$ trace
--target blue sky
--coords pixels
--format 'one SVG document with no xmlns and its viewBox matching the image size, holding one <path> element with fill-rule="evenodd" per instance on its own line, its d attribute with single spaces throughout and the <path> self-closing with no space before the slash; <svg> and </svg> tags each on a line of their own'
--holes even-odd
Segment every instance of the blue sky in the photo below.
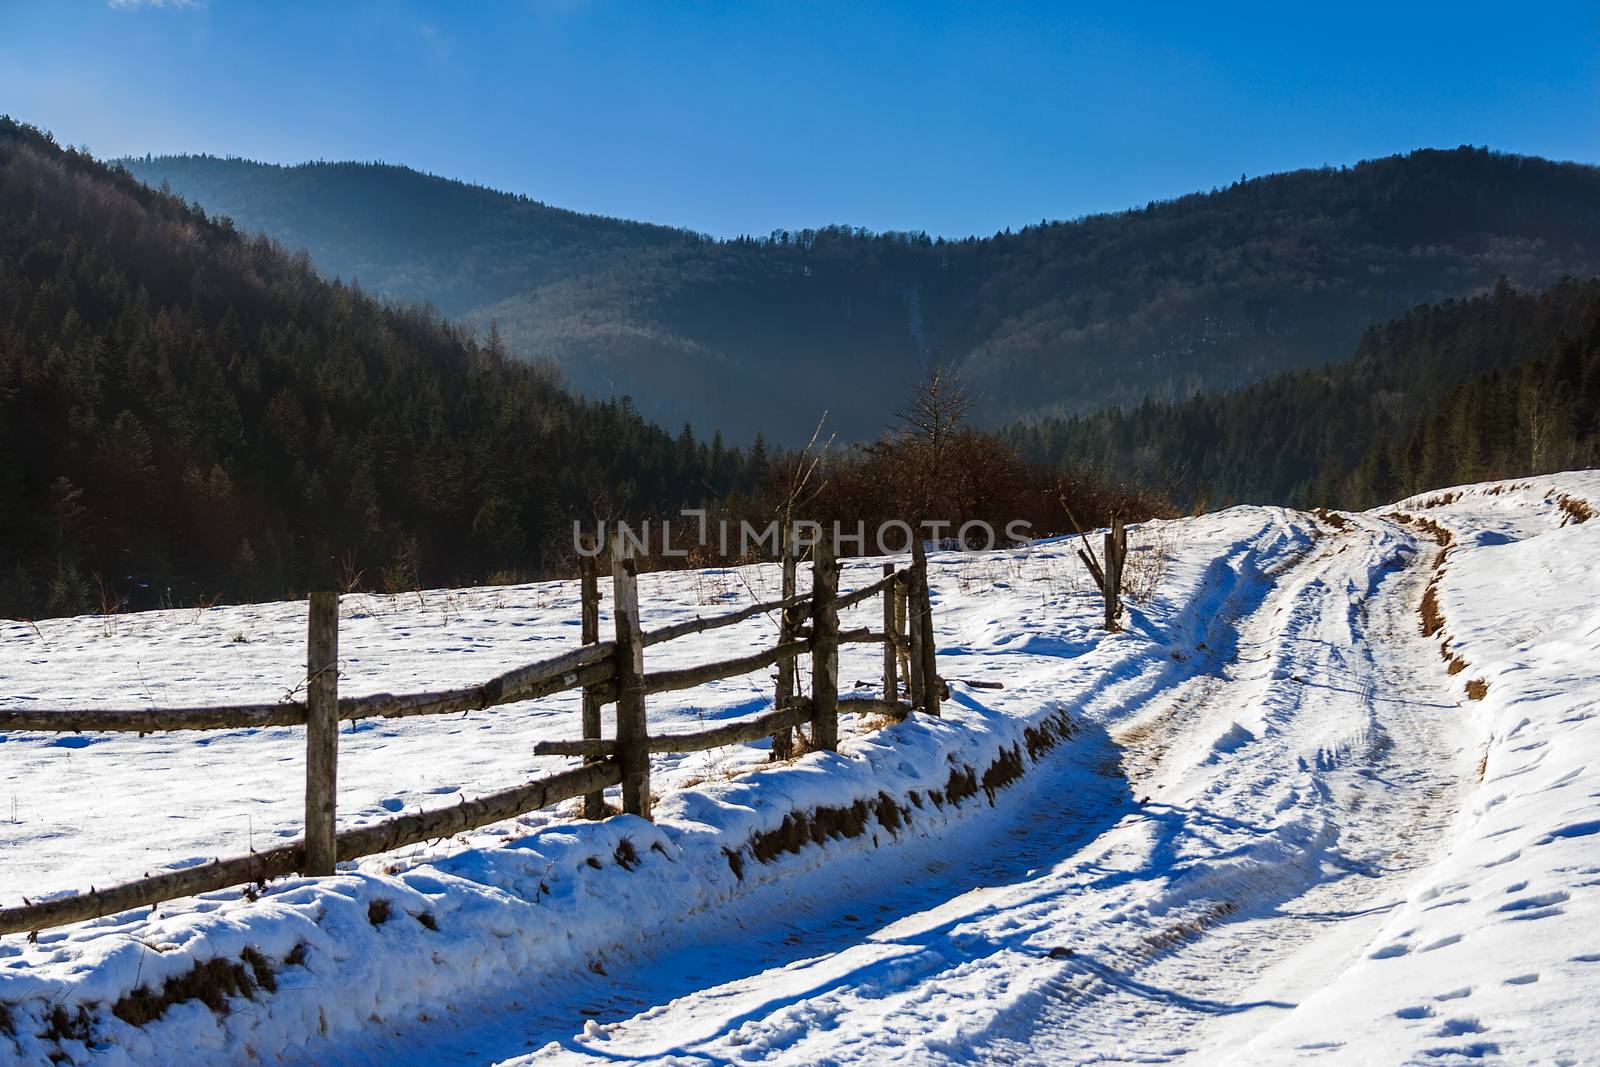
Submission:
<svg viewBox="0 0 1600 1067">
<path fill-rule="evenodd" d="M 379 158 L 527 194 L 560 206 L 680 225 L 724 236 L 836 222 L 961 236 L 1133 205 L 1271 171 L 1465 143 L 1567 159 L 1600 161 L 1600 3 L 1590 0 L 1526 3 L 898 3 L 629 3 L 571 0 L 486 3 L 108 0 L 0 0 L 0 109 L 102 155 L 201 151 L 277 161 Z"/>
</svg>

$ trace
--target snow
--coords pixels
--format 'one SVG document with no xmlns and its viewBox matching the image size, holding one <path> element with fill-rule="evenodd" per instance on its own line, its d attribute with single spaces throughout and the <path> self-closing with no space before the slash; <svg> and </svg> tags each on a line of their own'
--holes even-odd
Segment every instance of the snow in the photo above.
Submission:
<svg viewBox="0 0 1600 1067">
<path fill-rule="evenodd" d="M 942 675 L 1004 682 L 1002 691 L 955 685 L 944 716 L 885 727 L 846 721 L 843 750 L 768 768 L 759 745 L 657 761 L 658 819 L 585 823 L 553 811 L 245 896 L 236 889 L 0 944 L 0 1062 L 181 1063 L 258 1059 L 286 1063 L 1125 1062 L 1591 1062 L 1600 1052 L 1599 796 L 1586 772 L 1600 764 L 1600 587 L 1592 568 L 1600 523 L 1572 524 L 1559 494 L 1600 504 L 1600 475 L 1588 472 L 1478 486 L 1333 519 L 1257 506 L 1133 528 L 1131 570 L 1138 589 L 1122 634 L 1101 633 L 1099 605 L 1068 543 L 931 559 Z M 142 737 L 0 735 L 0 903 L 120 880 L 169 863 L 243 851 L 297 833 L 303 766 L 298 730 Z M 283 604 L 0 627 L 0 701 L 9 706 L 106 706 L 276 699 L 303 675 L 304 605 Z M 344 600 L 340 687 L 349 694 L 466 684 L 575 644 L 578 600 L 572 583 Z M 360 723 L 341 736 L 342 825 L 488 792 L 565 764 L 530 756 L 534 740 L 576 734 L 577 700 L 567 696 L 456 718 Z M 222 1014 L 192 1000 L 137 1028 L 105 1010 L 119 998 L 251 947 L 278 962 L 276 992 L 234 997 Z M 776 571 L 752 568 L 645 576 L 640 596 L 647 627 L 772 597 Z M 653 730 L 754 713 L 770 702 L 770 678 L 756 675 L 650 701 Z M 751 843 L 795 812 L 873 804 L 860 833 L 758 859 Z M 650 649 L 651 667 L 684 666 L 769 645 L 774 622 L 763 619 Z M 964 767 L 981 775 L 1013 751 L 1023 777 L 958 805 L 931 800 Z M 880 675 L 878 648 L 846 646 L 843 684 Z M 90 1008 L 88 1031 L 43 1038 L 54 1006 Z M 1034 759 L 1025 735 L 1066 715 L 1074 736 Z M 1423 637 L 1418 604 L 1432 581 L 1445 630 Z M 879 560 L 846 566 L 845 590 L 876 580 Z M 1442 559 L 1435 539 L 1416 515 L 1454 535 Z M 844 625 L 874 625 L 879 606 L 869 601 Z"/>
</svg>

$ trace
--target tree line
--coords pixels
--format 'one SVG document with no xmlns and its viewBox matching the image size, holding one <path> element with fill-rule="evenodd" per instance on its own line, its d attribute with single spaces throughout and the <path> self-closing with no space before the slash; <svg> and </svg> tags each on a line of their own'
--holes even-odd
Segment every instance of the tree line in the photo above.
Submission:
<svg viewBox="0 0 1600 1067">
<path fill-rule="evenodd" d="M 1600 392 L 1591 364 L 1600 336 L 1600 280 L 1565 280 L 1541 292 L 1519 290 L 1503 279 L 1479 297 L 1423 305 L 1366 332 L 1351 359 L 1313 370 L 1282 375 L 1234 392 L 1170 403 L 1147 401 L 1138 406 L 1012 427 L 1005 437 L 1026 456 L 1040 464 L 1115 471 L 1137 483 L 1158 487 L 1186 507 L 1248 502 L 1366 508 L 1421 490 L 1468 482 L 1591 466 L 1596 462 L 1594 423 Z"/>
<path fill-rule="evenodd" d="M 768 519 L 792 497 L 794 470 L 823 461 L 806 503 L 815 517 L 865 521 L 936 511 L 956 524 L 972 517 L 1033 518 L 1055 529 L 1063 492 L 1075 494 L 1085 523 L 1113 508 L 1156 510 L 1160 502 L 1030 468 L 1012 449 L 954 418 L 931 436 L 902 429 L 865 448 L 802 451 L 732 446 L 685 423 L 675 434 L 644 419 L 628 397 L 592 401 L 572 395 L 551 363 L 513 359 L 495 324 L 479 332 L 449 323 L 427 307 L 390 305 L 315 272 L 309 259 L 53 141 L 47 133 L 0 119 L 0 616 L 29 617 L 279 598 L 317 588 L 396 590 L 564 575 L 572 559 L 572 521 L 670 516 L 687 507 Z"/>
</svg>

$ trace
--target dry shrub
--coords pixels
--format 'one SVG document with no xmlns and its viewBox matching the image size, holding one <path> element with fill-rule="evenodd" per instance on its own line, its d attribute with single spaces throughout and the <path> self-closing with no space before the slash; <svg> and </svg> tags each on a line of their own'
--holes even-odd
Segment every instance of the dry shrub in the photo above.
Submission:
<svg viewBox="0 0 1600 1067">
<path fill-rule="evenodd" d="M 1129 538 L 1136 542 L 1129 548 L 1122 572 L 1122 591 L 1128 596 L 1145 604 L 1155 595 L 1164 577 L 1169 559 L 1175 546 L 1175 537 L 1167 527 L 1146 530 L 1142 528 Z"/>
<path fill-rule="evenodd" d="M 1581 524 L 1594 517 L 1595 511 L 1588 502 L 1565 493 L 1561 493 L 1556 500 L 1561 509 L 1568 517 L 1566 521 L 1572 524 Z"/>
</svg>

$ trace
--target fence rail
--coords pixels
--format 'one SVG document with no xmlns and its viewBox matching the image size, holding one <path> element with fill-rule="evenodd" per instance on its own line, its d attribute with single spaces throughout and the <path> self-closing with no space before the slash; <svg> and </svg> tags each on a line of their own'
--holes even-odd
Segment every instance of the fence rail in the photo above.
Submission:
<svg viewBox="0 0 1600 1067">
<path fill-rule="evenodd" d="M 788 758 L 793 729 L 809 725 L 812 749 L 836 749 L 840 710 L 902 717 L 915 709 L 937 716 L 943 684 L 937 677 L 925 556 L 917 543 L 911 567 L 896 570 L 886 563 L 882 579 L 849 593 L 838 593 L 839 563 L 826 539 L 816 545 L 811 593 L 795 594 L 798 543 L 790 526 L 783 531 L 783 598 L 711 617 L 680 622 L 647 632 L 639 624 L 636 562 L 625 538 L 612 538 L 611 551 L 615 636 L 599 641 L 599 565 L 592 556 L 580 561 L 582 646 L 572 651 L 500 674 L 479 685 L 435 692 L 338 697 L 338 594 L 316 593 L 308 601 L 307 696 L 304 702 L 156 709 L 0 711 L 0 731 L 99 732 L 213 731 L 301 725 L 307 728 L 305 835 L 293 843 L 46 902 L 0 908 L 0 935 L 71 924 L 185 896 L 297 874 L 326 875 L 339 863 L 448 837 L 582 796 L 586 818 L 604 817 L 603 790 L 621 785 L 624 812 L 650 817 L 650 754 L 704 751 L 772 737 L 774 759 Z M 583 764 L 450 807 L 395 817 L 344 831 L 336 831 L 338 723 L 365 718 L 452 714 L 526 701 L 572 690 L 582 690 L 581 738 L 536 742 L 534 754 L 581 757 Z M 686 733 L 649 733 L 645 698 L 775 666 L 779 668 L 773 711 Z M 645 672 L 644 649 L 678 638 L 722 628 L 774 610 L 782 613 L 777 645 L 745 656 L 684 668 Z M 837 648 L 847 643 L 884 644 L 884 697 L 839 698 Z M 884 630 L 838 630 L 838 612 L 882 595 Z M 812 657 L 812 695 L 797 695 L 795 661 L 806 654 Z M 617 704 L 617 737 L 602 738 L 600 709 L 607 703 Z"/>
</svg>

